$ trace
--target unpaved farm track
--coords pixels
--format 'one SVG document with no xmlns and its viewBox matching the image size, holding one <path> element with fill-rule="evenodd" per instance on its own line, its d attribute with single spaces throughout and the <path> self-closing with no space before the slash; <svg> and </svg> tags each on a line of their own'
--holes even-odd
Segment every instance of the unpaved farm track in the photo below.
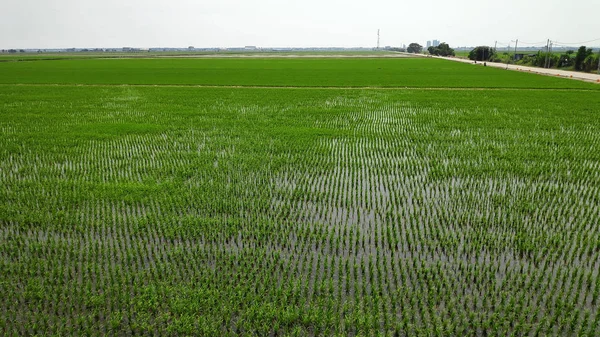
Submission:
<svg viewBox="0 0 600 337">
<path fill-rule="evenodd" d="M 527 72 L 543 75 L 559 77 L 583 81 L 596 83 L 600 84 L 600 74 L 578 72 L 554 69 L 549 69 L 543 68 L 514 65 L 490 62 L 486 62 L 486 66 L 516 71 Z M 474 65 L 483 66 L 482 62 L 475 63 L 471 60 L 459 58 L 443 57 L 434 57 L 436 58 L 472 64 Z"/>
</svg>

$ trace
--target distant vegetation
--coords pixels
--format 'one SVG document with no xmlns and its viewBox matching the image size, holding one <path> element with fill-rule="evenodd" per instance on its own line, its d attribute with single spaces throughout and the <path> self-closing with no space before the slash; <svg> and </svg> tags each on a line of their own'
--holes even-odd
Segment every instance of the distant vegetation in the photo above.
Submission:
<svg viewBox="0 0 600 337">
<path fill-rule="evenodd" d="M 430 46 L 428 49 L 429 54 L 439 56 L 455 56 L 455 54 L 454 49 L 450 48 L 450 47 L 446 42 L 442 43 L 437 46 Z"/>
<path fill-rule="evenodd" d="M 421 53 L 423 49 L 423 48 L 420 44 L 416 43 L 410 43 L 407 49 L 407 52 L 412 53 Z"/>
<path fill-rule="evenodd" d="M 531 66 L 547 68 L 553 68 L 589 72 L 598 70 L 599 64 L 599 59 L 598 54 L 592 49 L 582 45 L 575 53 L 574 49 L 559 53 L 547 52 L 541 50 L 536 53 L 518 52 L 516 54 L 507 52 L 500 53 L 488 46 L 478 46 L 469 52 L 468 56 L 470 60 L 510 63 L 527 66 Z"/>
<path fill-rule="evenodd" d="M 494 58 L 495 52 L 493 48 L 486 46 L 479 46 L 470 51 L 468 55 L 469 59 L 477 61 L 490 61 Z"/>
</svg>

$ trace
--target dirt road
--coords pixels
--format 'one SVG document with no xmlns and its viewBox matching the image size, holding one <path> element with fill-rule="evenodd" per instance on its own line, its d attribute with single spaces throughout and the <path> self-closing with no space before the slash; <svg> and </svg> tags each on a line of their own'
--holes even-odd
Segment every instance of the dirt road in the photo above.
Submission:
<svg viewBox="0 0 600 337">
<path fill-rule="evenodd" d="M 549 69 L 516 65 L 508 65 L 500 63 L 486 62 L 487 66 L 511 70 L 534 73 L 543 75 L 560 77 L 589 82 L 592 82 L 600 84 L 600 74 L 594 73 L 586 73 L 554 69 Z M 435 57 L 438 58 L 466 63 L 468 63 L 479 66 L 483 66 L 483 62 L 478 62 L 475 64 L 472 60 L 450 57 Z"/>
</svg>

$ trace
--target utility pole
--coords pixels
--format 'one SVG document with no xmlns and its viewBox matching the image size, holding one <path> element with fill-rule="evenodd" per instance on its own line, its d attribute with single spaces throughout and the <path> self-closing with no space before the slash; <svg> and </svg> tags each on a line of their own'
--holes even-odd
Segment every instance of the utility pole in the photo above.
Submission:
<svg viewBox="0 0 600 337">
<path fill-rule="evenodd" d="M 600 49 L 599 47 L 598 58 L 598 74 L 600 74 Z"/>
<path fill-rule="evenodd" d="M 551 67 L 551 63 L 552 59 L 551 56 L 553 44 L 554 43 L 550 42 L 549 47 L 548 59 L 548 63 L 547 68 L 550 68 Z"/>
<path fill-rule="evenodd" d="M 549 47 L 550 41 L 548 38 L 547 43 L 547 49 L 545 61 L 544 68 L 547 68 L 548 59 L 549 55 Z"/>
<path fill-rule="evenodd" d="M 495 41 L 494 49 L 491 51 L 490 52 L 490 53 L 487 58 L 485 58 L 486 61 L 490 61 L 491 57 L 495 54 L 496 54 L 497 41 Z"/>
<path fill-rule="evenodd" d="M 509 61 L 510 61 L 510 57 L 508 55 L 506 65 L 506 69 L 508 69 Z M 507 55 L 510 49 L 510 42 L 507 48 Z"/>
<path fill-rule="evenodd" d="M 377 36 L 377 50 L 381 49 L 380 48 L 380 29 L 378 29 Z"/>
<path fill-rule="evenodd" d="M 517 58 L 516 60 L 517 56 L 517 52 L 518 38 L 515 42 L 515 46 L 514 57 L 515 64 L 517 60 Z"/>
</svg>

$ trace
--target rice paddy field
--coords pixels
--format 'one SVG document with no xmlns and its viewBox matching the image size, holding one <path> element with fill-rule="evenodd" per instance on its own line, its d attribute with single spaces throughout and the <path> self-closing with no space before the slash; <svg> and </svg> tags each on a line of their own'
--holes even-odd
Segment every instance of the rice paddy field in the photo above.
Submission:
<svg viewBox="0 0 600 337">
<path fill-rule="evenodd" d="M 600 85 L 433 59 L 107 59 L 0 62 L 0 335 L 221 336 L 600 336 Z"/>
</svg>

